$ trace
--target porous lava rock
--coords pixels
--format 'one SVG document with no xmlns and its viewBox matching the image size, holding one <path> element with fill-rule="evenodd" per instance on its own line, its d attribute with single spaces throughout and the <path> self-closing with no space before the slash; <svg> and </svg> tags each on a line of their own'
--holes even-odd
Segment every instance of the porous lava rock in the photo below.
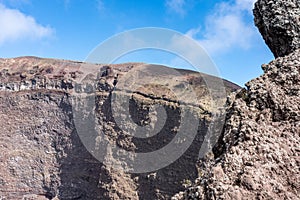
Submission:
<svg viewBox="0 0 300 200">
<path fill-rule="evenodd" d="M 260 0 L 256 2 L 254 11 L 255 21 L 267 44 L 277 58 L 269 63 L 262 65 L 263 75 L 246 83 L 246 88 L 229 97 L 226 121 L 221 137 L 211 153 L 207 154 L 205 158 L 199 162 L 200 169 L 199 176 L 191 187 L 175 195 L 172 199 L 299 199 L 300 193 L 300 105 L 300 42 L 299 33 L 300 27 L 299 18 L 300 0 L 294 0 L 282 1 Z"/>
<path fill-rule="evenodd" d="M 260 0 L 255 3 L 254 13 L 255 19 L 255 23 L 263 37 L 266 43 L 269 47 L 273 53 L 275 57 L 285 56 L 291 53 L 300 47 L 300 0 Z"/>
</svg>

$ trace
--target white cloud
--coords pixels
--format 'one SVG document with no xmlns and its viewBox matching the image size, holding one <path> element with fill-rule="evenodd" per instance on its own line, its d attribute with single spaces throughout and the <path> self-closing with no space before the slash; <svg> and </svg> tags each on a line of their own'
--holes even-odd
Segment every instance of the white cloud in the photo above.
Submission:
<svg viewBox="0 0 300 200">
<path fill-rule="evenodd" d="M 18 10 L 5 7 L 3 4 L 0 4 L 0 44 L 2 44 L 9 41 L 13 41 L 21 39 L 39 39 L 47 37 L 50 37 L 53 33 L 53 29 L 47 26 L 43 26 L 37 23 L 35 19 L 32 17 L 24 14 Z"/>
<path fill-rule="evenodd" d="M 103 11 L 105 8 L 105 6 L 103 0 L 98 0 L 97 3 L 97 8 L 99 11 Z"/>
<path fill-rule="evenodd" d="M 172 11 L 180 15 L 180 16 L 184 16 L 186 12 L 184 8 L 185 4 L 186 4 L 185 0 L 166 0 L 165 4 L 167 8 L 171 11 Z"/>
<path fill-rule="evenodd" d="M 236 0 L 236 4 L 239 9 L 244 10 L 248 10 L 250 13 L 254 7 L 254 5 L 257 0 Z"/>
<path fill-rule="evenodd" d="M 253 40 L 253 36 L 255 35 L 255 28 L 252 23 L 246 21 L 245 16 L 249 15 L 248 11 L 252 10 L 255 0 L 236 0 L 232 3 L 226 2 L 218 3 L 213 13 L 206 18 L 204 29 L 198 28 L 192 29 L 187 32 L 187 35 L 195 39 L 211 54 L 225 52 L 231 49 L 236 47 L 246 49 L 250 47 Z"/>
</svg>

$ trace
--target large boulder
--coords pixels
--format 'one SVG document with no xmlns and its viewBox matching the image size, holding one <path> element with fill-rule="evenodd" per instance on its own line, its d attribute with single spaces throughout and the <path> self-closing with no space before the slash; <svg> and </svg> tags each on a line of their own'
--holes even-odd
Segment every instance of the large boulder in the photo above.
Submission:
<svg viewBox="0 0 300 200">
<path fill-rule="evenodd" d="M 266 43 L 269 47 L 273 53 L 275 57 L 278 57 L 287 55 L 300 47 L 300 0 L 260 0 L 255 3 L 254 13 L 255 19 L 255 23 L 263 37 Z"/>
</svg>

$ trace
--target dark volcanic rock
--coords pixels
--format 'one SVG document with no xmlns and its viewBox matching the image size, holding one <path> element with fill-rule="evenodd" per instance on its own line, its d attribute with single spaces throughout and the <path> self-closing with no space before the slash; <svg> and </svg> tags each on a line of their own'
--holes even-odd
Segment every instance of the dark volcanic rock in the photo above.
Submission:
<svg viewBox="0 0 300 200">
<path fill-rule="evenodd" d="M 217 146 L 215 146 L 214 153 L 215 158 L 208 156 L 202 163 L 202 176 L 195 180 L 197 184 L 186 191 L 177 195 L 174 199 L 181 198 L 187 199 L 192 196 L 196 196 L 202 199 L 299 199 L 300 183 L 299 185 L 300 175 L 300 105 L 300 51 L 298 50 L 293 53 L 285 57 L 278 58 L 267 65 L 263 65 L 264 75 L 247 83 L 247 89 L 241 91 L 229 102 L 231 106 L 229 107 L 223 135 Z"/>
<path fill-rule="evenodd" d="M 300 28 L 299 17 L 300 0 L 272 1 L 259 0 L 256 4 L 254 12 L 256 23 L 268 45 L 278 58 L 266 65 L 262 65 L 263 75 L 247 83 L 245 88 L 228 100 L 228 110 L 224 129 L 219 141 L 215 146 L 212 153 L 207 155 L 200 163 L 200 175 L 193 186 L 174 196 L 173 199 L 299 199 L 300 195 L 300 106 L 300 43 L 299 32 Z"/>
<path fill-rule="evenodd" d="M 299 48 L 300 48 L 300 0 L 260 0 L 256 2 L 254 12 L 255 19 L 255 23 L 262 35 L 266 43 L 269 47 L 273 53 L 275 57 L 285 56 Z"/>
<path fill-rule="evenodd" d="M 119 65 L 93 65 L 92 68 L 97 68 L 98 72 L 84 75 L 81 67 L 88 69 L 90 64 L 66 61 L 28 57 L 11 59 L 0 59 L 0 151 L 0 199 L 59 199 L 63 200 L 74 199 L 168 199 L 179 191 L 184 189 L 183 182 L 188 179 L 192 180 L 198 177 L 197 164 L 198 153 L 214 111 L 210 105 L 209 92 L 202 76 L 213 82 L 221 79 L 210 76 L 189 71 L 180 71 L 181 76 L 166 75 L 165 79 L 170 89 L 181 91 L 182 95 L 188 97 L 189 91 L 183 87 L 185 83 L 189 83 L 199 98 L 199 103 L 192 105 L 192 101 L 178 102 L 172 91 L 154 84 L 148 84 L 136 91 L 123 91 L 125 95 L 130 96 L 130 105 L 132 118 L 138 124 L 153 123 L 148 110 L 155 104 L 164 105 L 168 118 L 166 124 L 157 136 L 147 139 L 140 139 L 132 137 L 129 132 L 120 129 L 113 118 L 111 105 L 112 93 L 123 92 L 114 90 L 115 85 L 120 82 L 120 78 L 143 65 L 136 63 L 130 63 Z M 195 140 L 186 152 L 177 161 L 166 167 L 150 173 L 136 174 L 126 173 L 103 164 L 93 157 L 80 140 L 78 132 L 80 126 L 75 126 L 74 119 L 74 94 L 82 94 L 90 95 L 95 92 L 95 109 L 99 126 L 99 131 L 107 137 L 109 142 L 129 151 L 146 152 L 161 148 L 170 142 L 176 133 L 176 129 L 180 120 L 180 109 L 179 104 L 194 111 L 198 124 Z M 232 83 L 224 81 L 228 93 L 240 88 Z M 107 155 L 105 159 L 111 160 L 115 158 Z M 75 81 L 83 78 L 81 84 Z M 142 81 L 146 81 L 147 77 L 142 77 Z M 98 142 L 95 134 L 94 143 Z M 127 124 L 126 119 L 120 123 Z M 226 100 L 219 98 L 221 102 Z"/>
<path fill-rule="evenodd" d="M 0 121 L 1 129 L 0 133 L 1 137 L 0 144 L 1 152 L 0 161 L 1 165 L 0 172 L 0 195 L 1 199 L 88 199 L 98 199 L 103 193 L 103 189 L 97 187 L 101 171 L 101 163 L 97 162 L 82 145 L 71 122 L 69 111 L 69 98 L 67 94 L 57 91 L 52 91 L 40 91 L 9 93 L 0 94 Z"/>
</svg>

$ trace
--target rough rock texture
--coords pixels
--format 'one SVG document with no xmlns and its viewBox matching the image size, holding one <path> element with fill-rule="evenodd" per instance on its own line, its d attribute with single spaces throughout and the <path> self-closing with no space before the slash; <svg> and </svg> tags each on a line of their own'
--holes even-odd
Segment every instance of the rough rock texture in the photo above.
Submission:
<svg viewBox="0 0 300 200">
<path fill-rule="evenodd" d="M 213 151 L 200 161 L 199 177 L 192 186 L 174 196 L 173 199 L 300 199 L 300 90 L 300 43 L 299 32 L 300 28 L 299 17 L 299 11 L 300 5 L 299 1 L 269 1 L 259 0 L 256 4 L 254 12 L 256 23 L 267 43 L 277 58 L 268 64 L 262 66 L 264 74 L 246 84 L 246 88 L 229 98 L 227 116 L 223 133 Z"/>
<path fill-rule="evenodd" d="M 269 47 L 273 53 L 275 57 L 285 56 L 299 48 L 300 48 L 300 0 L 260 0 L 255 3 L 254 16 L 255 14 L 255 23 L 262 35 L 266 43 Z"/>
<path fill-rule="evenodd" d="M 68 95 L 58 91 L 33 91 L 30 93 L 26 92 L 10 93 L 2 93 L 0 99 L 0 115 L 1 135 L 0 146 L 1 152 L 0 161 L 0 199 L 52 199 L 56 197 L 60 199 L 77 199 L 81 198 L 96 199 L 100 197 L 103 193 L 103 189 L 97 187 L 101 170 L 101 163 L 97 162 L 84 148 L 75 132 L 70 119 L 68 103 Z"/>
<path fill-rule="evenodd" d="M 300 106 L 300 51 L 298 50 L 288 56 L 276 59 L 267 65 L 263 65 L 264 75 L 247 83 L 247 89 L 243 90 L 236 95 L 234 99 L 229 100 L 230 105 L 222 139 L 214 150 L 214 156 L 209 155 L 198 165 L 202 165 L 201 175 L 196 181 L 195 186 L 190 188 L 183 193 L 176 195 L 174 199 L 197 197 L 201 199 L 299 199 L 300 193 Z"/>
<path fill-rule="evenodd" d="M 1 152 L 0 159 L 0 199 L 90 199 L 168 199 L 183 188 L 185 183 L 198 177 L 197 162 L 198 155 L 207 127 L 210 122 L 212 109 L 209 105 L 208 90 L 200 74 L 188 71 L 179 71 L 182 75 L 178 77 L 168 77 L 168 86 L 181 90 L 183 81 L 190 83 L 200 99 L 199 104 L 193 105 L 186 102 L 185 106 L 190 108 L 196 112 L 199 121 L 198 134 L 186 153 L 169 166 L 151 173 L 137 174 L 129 174 L 104 165 L 93 157 L 85 148 L 79 138 L 77 130 L 74 124 L 72 102 L 74 93 L 89 93 L 96 90 L 96 105 L 100 127 L 100 131 L 104 132 L 110 142 L 130 151 L 148 152 L 160 148 L 168 143 L 176 133 L 176 128 L 180 122 L 180 112 L 177 101 L 172 96 L 171 92 L 155 85 L 148 85 L 131 96 L 132 116 L 138 124 L 152 122 L 147 118 L 149 109 L 153 104 L 159 103 L 165 107 L 168 115 L 167 125 L 157 137 L 141 140 L 136 139 L 117 127 L 111 112 L 111 94 L 120 77 L 141 65 L 137 63 L 130 63 L 119 65 L 94 65 L 99 69 L 97 74 L 91 74 L 84 84 L 79 84 L 75 81 L 83 76 L 83 68 L 88 69 L 90 64 L 67 61 L 27 57 L 12 59 L 0 59 L 0 148 Z M 228 93 L 240 88 L 229 82 L 224 81 Z M 204 75 L 213 82 L 215 77 Z M 94 84 L 90 84 L 88 80 L 93 80 Z"/>
</svg>

